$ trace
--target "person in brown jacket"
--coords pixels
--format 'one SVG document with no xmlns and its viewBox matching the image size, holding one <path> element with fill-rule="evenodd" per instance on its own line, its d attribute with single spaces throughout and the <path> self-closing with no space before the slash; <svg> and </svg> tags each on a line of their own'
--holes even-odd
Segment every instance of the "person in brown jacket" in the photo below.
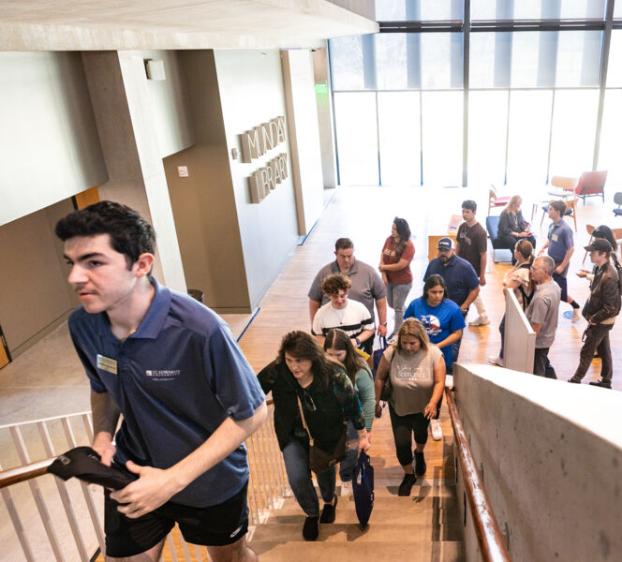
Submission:
<svg viewBox="0 0 622 562">
<path fill-rule="evenodd" d="M 590 245 L 584 248 L 589 252 L 591 260 L 594 265 L 593 279 L 590 285 L 590 296 L 583 309 L 582 314 L 589 323 L 583 335 L 583 344 L 580 354 L 580 362 L 574 375 L 568 382 L 575 383 L 580 383 L 591 363 L 596 350 L 602 360 L 601 377 L 599 381 L 591 381 L 590 385 L 606 388 L 611 388 L 612 371 L 612 358 L 609 339 L 609 334 L 620 311 L 621 306 L 620 285 L 618 272 L 610 260 L 613 249 L 607 240 L 597 238 L 592 241 Z M 589 273 L 584 270 L 577 274 L 582 277 L 586 277 Z"/>
</svg>

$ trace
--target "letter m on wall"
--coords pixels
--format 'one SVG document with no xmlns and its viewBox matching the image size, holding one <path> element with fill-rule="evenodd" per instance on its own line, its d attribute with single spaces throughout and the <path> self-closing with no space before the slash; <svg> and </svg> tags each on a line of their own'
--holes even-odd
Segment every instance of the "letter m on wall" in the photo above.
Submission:
<svg viewBox="0 0 622 562">
<path fill-rule="evenodd" d="M 241 145 L 241 162 L 246 163 L 251 163 L 253 158 L 255 159 L 261 156 L 261 141 L 259 131 L 256 127 L 240 135 Z"/>
</svg>

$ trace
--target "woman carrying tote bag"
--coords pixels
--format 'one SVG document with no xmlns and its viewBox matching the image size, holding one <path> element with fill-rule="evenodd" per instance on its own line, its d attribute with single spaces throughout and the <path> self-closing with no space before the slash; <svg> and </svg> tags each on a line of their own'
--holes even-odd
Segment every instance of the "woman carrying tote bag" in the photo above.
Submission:
<svg viewBox="0 0 622 562">
<path fill-rule="evenodd" d="M 369 448 L 365 423 L 354 387 L 341 365 L 327 358 L 323 350 L 311 335 L 301 331 L 293 331 L 284 336 L 277 358 L 259 373 L 259 381 L 266 394 L 271 391 L 274 404 L 274 415 L 275 429 L 284 460 L 289 483 L 296 499 L 306 515 L 302 532 L 304 540 L 315 541 L 319 534 L 319 523 L 334 523 L 337 500 L 335 493 L 336 473 L 335 464 L 345 455 L 346 423 L 349 419 L 358 432 L 358 448 L 366 452 Z M 320 516 L 318 497 L 311 476 L 312 461 L 318 464 L 325 463 L 324 470 L 316 471 L 317 479 L 324 505 Z"/>
</svg>

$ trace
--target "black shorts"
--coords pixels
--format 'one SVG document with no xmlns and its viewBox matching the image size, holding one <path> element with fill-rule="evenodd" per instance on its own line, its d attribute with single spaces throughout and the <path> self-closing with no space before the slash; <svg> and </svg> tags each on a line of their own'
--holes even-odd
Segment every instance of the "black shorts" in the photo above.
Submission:
<svg viewBox="0 0 622 562">
<path fill-rule="evenodd" d="M 136 519 L 128 518 L 117 510 L 118 503 L 111 499 L 109 491 L 105 491 L 105 526 L 107 555 L 114 557 L 129 557 L 146 551 L 163 541 L 177 522 L 184 539 L 189 543 L 207 546 L 222 546 L 234 543 L 246 534 L 248 527 L 247 482 L 239 492 L 231 498 L 220 504 L 203 508 L 191 507 L 169 502 L 154 511 Z"/>
</svg>

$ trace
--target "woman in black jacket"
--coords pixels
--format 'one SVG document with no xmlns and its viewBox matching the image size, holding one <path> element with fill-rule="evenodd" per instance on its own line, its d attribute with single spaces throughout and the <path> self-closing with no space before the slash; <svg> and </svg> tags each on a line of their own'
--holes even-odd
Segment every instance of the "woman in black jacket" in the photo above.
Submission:
<svg viewBox="0 0 622 562">
<path fill-rule="evenodd" d="M 504 242 L 509 249 L 513 249 L 518 241 L 524 239 L 528 240 L 535 249 L 536 243 L 535 238 L 530 230 L 530 225 L 523 217 L 521 210 L 522 199 L 519 195 L 515 195 L 510 200 L 500 215 L 498 231 L 498 238 Z"/>
<path fill-rule="evenodd" d="M 340 457 L 345 451 L 345 444 L 346 420 L 351 420 L 358 433 L 360 450 L 367 450 L 369 445 L 360 403 L 350 380 L 341 365 L 328 359 L 319 345 L 311 335 L 301 331 L 293 331 L 284 336 L 277 358 L 257 375 L 264 392 L 273 392 L 275 429 L 284 459 L 288 480 L 297 501 L 307 516 L 303 528 L 304 540 L 315 540 L 319 533 L 319 523 L 334 523 L 337 500 L 335 493 L 336 473 L 334 464 L 322 472 L 316 474 L 324 504 L 320 517 L 318 497 L 311 478 L 309 452 L 309 436 L 304 426 L 300 410 L 304 412 L 304 419 L 316 447 L 330 453 L 338 451 Z"/>
</svg>

